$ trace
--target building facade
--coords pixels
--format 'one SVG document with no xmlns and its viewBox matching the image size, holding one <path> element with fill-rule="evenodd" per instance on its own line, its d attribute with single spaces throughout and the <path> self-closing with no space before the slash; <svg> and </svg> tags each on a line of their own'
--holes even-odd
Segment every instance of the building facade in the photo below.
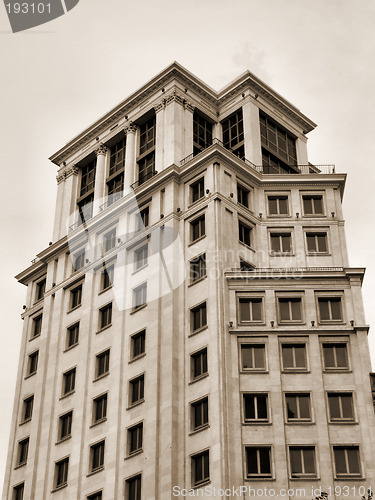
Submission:
<svg viewBox="0 0 375 500">
<path fill-rule="evenodd" d="M 175 62 L 52 156 L 51 161 L 59 167 L 57 199 L 53 240 L 16 279 L 27 286 L 22 343 L 3 499 L 161 500 L 205 492 L 205 497 L 222 487 L 228 497 L 312 499 L 324 491 L 333 499 L 360 498 L 375 482 L 375 420 L 369 373 L 371 369 L 361 291 L 364 269 L 349 267 L 345 239 L 342 201 L 346 177 L 330 165 L 312 165 L 308 160 L 306 134 L 315 128 L 313 121 L 248 71 L 217 93 Z"/>
</svg>

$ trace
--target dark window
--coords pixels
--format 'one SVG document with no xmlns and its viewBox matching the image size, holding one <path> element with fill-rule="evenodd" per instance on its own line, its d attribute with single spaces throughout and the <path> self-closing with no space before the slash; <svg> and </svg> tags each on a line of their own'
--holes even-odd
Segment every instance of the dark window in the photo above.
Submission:
<svg viewBox="0 0 375 500">
<path fill-rule="evenodd" d="M 270 236 L 271 244 L 271 248 L 272 252 L 278 253 L 280 252 L 289 253 L 292 251 L 291 240 L 291 233 L 271 233 Z"/>
<path fill-rule="evenodd" d="M 307 447 L 293 447 L 295 446 L 289 448 L 291 477 L 316 477 L 315 452 L 315 447 L 311 446 Z"/>
<path fill-rule="evenodd" d="M 143 442 L 143 423 L 141 423 L 129 429 L 128 430 L 128 454 L 130 455 L 134 453 L 138 452 L 142 450 Z"/>
<path fill-rule="evenodd" d="M 244 134 L 243 121 L 242 108 L 228 118 L 222 122 L 223 137 L 223 141 L 224 147 L 230 150 L 237 156 L 243 160 L 245 156 L 244 147 Z"/>
<path fill-rule="evenodd" d="M 138 213 L 136 214 L 137 218 L 137 229 L 138 231 L 148 227 L 149 223 L 149 207 L 146 207 Z"/>
<path fill-rule="evenodd" d="M 267 157 L 268 161 L 263 161 L 263 167 L 266 168 L 265 173 L 277 173 L 281 170 L 272 168 L 274 162 L 283 170 L 280 171 L 290 171 L 288 165 L 297 165 L 296 142 L 295 138 L 283 128 L 271 119 L 262 113 L 260 113 L 260 124 L 262 151 L 263 157 Z"/>
<path fill-rule="evenodd" d="M 247 476 L 247 478 L 256 477 L 271 477 L 271 451 L 270 447 L 246 447 Z"/>
<path fill-rule="evenodd" d="M 46 286 L 46 279 L 43 279 L 36 284 L 36 300 L 41 300 L 43 297 L 45 292 Z"/>
<path fill-rule="evenodd" d="M 35 351 L 35 352 L 29 355 L 28 362 L 28 366 L 27 375 L 29 376 L 34 374 L 37 372 L 38 362 L 39 351 Z"/>
<path fill-rule="evenodd" d="M 124 170 L 125 162 L 126 141 L 126 137 L 124 137 L 110 148 L 110 158 L 109 173 L 109 177 L 110 177 Z"/>
<path fill-rule="evenodd" d="M 251 234 L 252 228 L 251 228 L 245 224 L 243 222 L 239 221 L 239 241 L 250 247 L 251 245 Z"/>
<path fill-rule="evenodd" d="M 302 298 L 278 298 L 279 312 L 280 322 L 298 322 L 302 321 Z"/>
<path fill-rule="evenodd" d="M 137 160 L 139 171 L 139 184 L 143 183 L 154 175 L 155 171 L 155 143 L 156 121 L 155 116 L 140 126 L 140 143 L 139 156 Z"/>
<path fill-rule="evenodd" d="M 147 303 L 147 283 L 145 283 L 133 289 L 133 310 L 137 310 L 138 309 Z"/>
<path fill-rule="evenodd" d="M 191 242 L 193 242 L 202 237 L 205 235 L 205 215 L 204 215 L 196 219 L 190 223 L 191 229 Z"/>
<path fill-rule="evenodd" d="M 212 144 L 212 124 L 209 122 L 198 113 L 194 111 L 193 120 L 193 154 L 195 155 L 202 151 L 206 148 Z"/>
<path fill-rule="evenodd" d="M 254 266 L 245 261 L 241 259 L 240 260 L 240 270 L 243 271 L 250 271 L 254 270 Z"/>
<path fill-rule="evenodd" d="M 249 208 L 249 195 L 250 191 L 242 186 L 238 184 L 237 185 L 237 199 L 238 203 L 239 203 L 247 208 Z"/>
<path fill-rule="evenodd" d="M 206 276 L 206 256 L 207 255 L 203 254 L 190 261 L 190 279 L 192 283 Z"/>
<path fill-rule="evenodd" d="M 79 213 L 78 225 L 80 225 L 86 222 L 93 217 L 93 208 L 94 194 L 92 193 L 93 194 L 87 196 L 82 200 L 78 203 Z"/>
<path fill-rule="evenodd" d="M 322 195 L 303 195 L 303 203 L 304 215 L 322 215 L 324 214 L 323 205 L 323 199 Z"/>
<path fill-rule="evenodd" d="M 293 394 L 286 394 L 285 397 L 286 406 L 287 414 L 287 418 L 288 422 L 301 421 L 311 421 L 311 413 L 310 394 Z"/>
<path fill-rule="evenodd" d="M 109 372 L 109 368 L 110 350 L 106 350 L 105 352 L 101 353 L 96 356 L 96 378 L 98 378 L 108 373 Z"/>
<path fill-rule="evenodd" d="M 145 338 L 146 332 L 147 331 L 143 330 L 142 331 L 137 333 L 131 337 L 131 358 L 134 359 L 141 355 L 145 353 Z"/>
<path fill-rule="evenodd" d="M 328 393 L 328 401 L 330 421 L 333 422 L 337 422 L 354 421 L 354 414 L 353 397 L 352 393 Z"/>
<path fill-rule="evenodd" d="M 106 418 L 107 414 L 107 394 L 103 394 L 103 395 L 96 397 L 93 401 L 93 422 L 94 424 L 102 421 Z"/>
<path fill-rule="evenodd" d="M 18 449 L 17 466 L 25 465 L 27 462 L 28 453 L 29 445 L 29 438 L 24 439 L 18 443 Z"/>
<path fill-rule="evenodd" d="M 208 398 L 206 397 L 191 404 L 191 427 L 193 431 L 197 430 L 208 425 Z"/>
<path fill-rule="evenodd" d="M 361 474 L 359 455 L 359 446 L 333 446 L 335 464 L 336 476 L 337 478 L 355 476 L 360 476 Z"/>
<path fill-rule="evenodd" d="M 75 387 L 75 385 L 76 369 L 74 368 L 63 374 L 63 395 L 66 395 L 74 391 Z"/>
<path fill-rule="evenodd" d="M 111 325 L 112 319 L 112 303 L 110 303 L 99 310 L 99 318 L 100 316 L 99 325 L 100 329 L 103 329 L 108 326 Z"/>
<path fill-rule="evenodd" d="M 141 475 L 137 475 L 137 476 L 130 478 L 126 480 L 126 500 L 141 500 Z"/>
<path fill-rule="evenodd" d="M 109 252 L 111 250 L 115 247 L 116 243 L 116 228 L 113 229 L 104 235 L 104 249 L 105 253 Z"/>
<path fill-rule="evenodd" d="M 193 203 L 197 201 L 203 197 L 204 195 L 204 178 L 202 178 L 197 181 L 191 184 L 190 187 L 191 199 L 191 203 Z"/>
<path fill-rule="evenodd" d="M 243 398 L 244 404 L 244 421 L 247 422 L 268 422 L 268 396 L 265 394 L 244 394 Z"/>
<path fill-rule="evenodd" d="M 323 345 L 323 352 L 324 368 L 327 370 L 347 370 L 349 367 L 347 347 L 346 343 L 328 343 Z"/>
<path fill-rule="evenodd" d="M 96 493 L 95 493 L 87 496 L 87 500 L 102 500 L 103 496 L 102 498 L 102 493 L 101 491 Z"/>
<path fill-rule="evenodd" d="M 102 272 L 102 288 L 101 286 L 102 291 L 103 291 L 112 286 L 114 279 L 114 266 L 115 265 L 105 266 Z"/>
<path fill-rule="evenodd" d="M 282 354 L 283 368 L 284 370 L 295 369 L 300 369 L 307 370 L 306 349 L 305 344 L 282 344 Z"/>
<path fill-rule="evenodd" d="M 37 337 L 35 336 L 40 335 L 42 326 L 42 315 L 40 315 L 34 318 L 33 317 L 33 322 L 32 337 Z"/>
<path fill-rule="evenodd" d="M 34 396 L 32 395 L 25 399 L 24 399 L 23 403 L 22 414 L 22 418 L 21 422 L 23 423 L 29 421 L 32 417 L 34 400 Z"/>
<path fill-rule="evenodd" d="M 141 401 L 143 401 L 144 397 L 144 375 L 141 375 L 135 379 L 131 380 L 129 384 L 130 405 L 131 404 L 135 404 Z"/>
<path fill-rule="evenodd" d="M 55 488 L 59 488 L 65 486 L 67 483 L 68 477 L 69 457 L 55 463 Z"/>
<path fill-rule="evenodd" d="M 263 320 L 262 313 L 262 298 L 239 298 L 239 312 L 240 322 L 260 322 Z"/>
<path fill-rule="evenodd" d="M 70 295 L 70 308 L 72 309 L 81 305 L 82 297 L 82 285 L 80 285 L 71 290 Z"/>
<path fill-rule="evenodd" d="M 343 319 L 342 314 L 341 297 L 334 297 L 330 298 L 326 297 L 319 297 L 318 300 L 319 312 L 320 320 L 321 322 L 340 321 Z"/>
<path fill-rule="evenodd" d="M 58 440 L 60 441 L 66 439 L 71 436 L 72 420 L 72 418 L 73 412 L 71 411 L 59 417 L 59 421 Z"/>
<path fill-rule="evenodd" d="M 209 452 L 208 450 L 201 453 L 195 455 L 191 457 L 192 479 L 192 486 L 198 485 L 209 480 L 210 479 L 209 464 Z"/>
<path fill-rule="evenodd" d="M 191 328 L 193 332 L 194 332 L 202 328 L 207 325 L 207 317 L 206 302 L 203 303 L 196 307 L 191 310 Z"/>
<path fill-rule="evenodd" d="M 76 253 L 73 258 L 74 260 L 74 271 L 77 271 L 84 267 L 85 263 L 85 249 L 82 249 L 82 250 Z"/>
<path fill-rule="evenodd" d="M 145 182 L 151 178 L 155 173 L 155 153 L 151 153 L 142 159 L 138 161 L 139 171 L 139 185 L 143 184 Z"/>
<path fill-rule="evenodd" d="M 191 355 L 191 379 L 194 380 L 199 378 L 204 375 L 208 372 L 207 359 L 207 348 L 205 348 Z"/>
<path fill-rule="evenodd" d="M 67 349 L 74 346 L 78 344 L 79 336 L 79 322 L 77 322 L 77 323 L 67 328 L 67 332 L 66 347 Z"/>
<path fill-rule="evenodd" d="M 81 170 L 81 184 L 80 195 L 81 197 L 90 192 L 94 190 L 95 183 L 96 165 L 96 159 L 85 165 Z"/>
<path fill-rule="evenodd" d="M 327 233 L 321 232 L 314 233 L 308 232 L 307 234 L 306 232 L 307 249 L 309 253 L 327 253 L 328 246 L 327 245 Z"/>
<path fill-rule="evenodd" d="M 270 216 L 279 215 L 284 215 L 284 216 L 289 214 L 288 201 L 288 196 L 284 196 L 282 195 L 276 196 L 268 196 L 268 206 L 269 214 Z"/>
<path fill-rule="evenodd" d="M 111 180 L 107 182 L 108 190 L 108 198 L 107 205 L 109 206 L 116 202 L 118 200 L 123 196 L 124 182 L 124 175 L 125 174 L 121 173 Z"/>
<path fill-rule="evenodd" d="M 13 491 L 12 500 L 23 500 L 24 496 L 24 483 L 18 485 L 13 487 Z"/>
<path fill-rule="evenodd" d="M 146 244 L 140 248 L 136 250 L 135 250 L 134 254 L 135 262 L 135 269 L 137 270 L 147 265 L 148 261 L 148 245 Z"/>
<path fill-rule="evenodd" d="M 243 370 L 266 370 L 265 348 L 265 344 L 241 344 L 241 366 Z"/>
<path fill-rule="evenodd" d="M 147 152 L 155 146 L 155 141 L 156 121 L 155 116 L 140 126 L 140 154 L 143 154 Z"/>
<path fill-rule="evenodd" d="M 104 440 L 100 442 L 90 446 L 90 470 L 91 472 L 95 472 L 102 469 L 104 465 L 104 460 L 105 444 Z"/>
</svg>

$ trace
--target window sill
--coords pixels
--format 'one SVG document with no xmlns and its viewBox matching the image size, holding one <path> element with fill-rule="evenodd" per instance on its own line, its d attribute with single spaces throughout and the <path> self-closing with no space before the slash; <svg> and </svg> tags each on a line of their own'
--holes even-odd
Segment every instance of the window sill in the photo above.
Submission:
<svg viewBox="0 0 375 500">
<path fill-rule="evenodd" d="M 140 267 L 136 269 L 132 272 L 132 275 L 134 275 L 146 268 L 147 268 L 149 264 L 147 263 L 145 264 Z"/>
<path fill-rule="evenodd" d="M 265 369 L 247 369 L 241 368 L 240 371 L 241 374 L 259 374 L 257 373 L 268 374 L 269 372 L 269 371 Z"/>
<path fill-rule="evenodd" d="M 205 199 L 207 197 L 204 195 L 198 199 L 194 201 L 191 201 L 187 208 L 189 209 L 197 204 L 201 201 Z"/>
<path fill-rule="evenodd" d="M 79 344 L 78 342 L 68 347 L 63 351 L 64 353 L 69 351 L 78 346 Z"/>
<path fill-rule="evenodd" d="M 260 425 L 265 426 L 272 425 L 272 422 L 268 421 L 264 421 L 258 420 L 259 421 L 253 420 L 255 421 L 243 421 L 242 424 L 244 426 L 249 426 Z"/>
<path fill-rule="evenodd" d="M 354 481 L 365 480 L 365 477 L 361 475 L 354 476 L 348 475 L 346 476 L 335 476 L 334 479 L 338 481 Z"/>
<path fill-rule="evenodd" d="M 98 296 L 103 294 L 109 290 L 114 286 L 112 285 L 109 286 L 102 290 L 98 293 Z"/>
<path fill-rule="evenodd" d="M 38 334 L 37 334 L 33 336 L 29 339 L 29 343 L 30 342 L 37 338 L 41 336 L 41 333 L 40 333 Z"/>
<path fill-rule="evenodd" d="M 245 247 L 255 253 L 255 250 L 250 246 L 243 242 L 239 240 L 238 239 L 239 244 Z"/>
<path fill-rule="evenodd" d="M 82 304 L 80 304 L 76 306 L 75 307 L 68 310 L 67 313 L 68 314 L 69 314 L 74 311 L 76 311 L 80 306 L 81 308 Z"/>
<path fill-rule="evenodd" d="M 34 302 L 32 307 L 36 306 L 42 302 L 44 298 L 44 295 L 43 297 Z"/>
<path fill-rule="evenodd" d="M 134 363 L 134 362 L 139 360 L 140 359 L 144 358 L 146 355 L 146 353 L 143 353 L 135 357 L 128 361 L 128 364 Z"/>
<path fill-rule="evenodd" d="M 138 401 L 134 403 L 133 403 L 126 408 L 126 410 L 129 410 L 134 408 L 144 403 L 145 401 L 145 399 L 143 399 Z"/>
<path fill-rule="evenodd" d="M 320 325 L 345 325 L 346 323 L 342 320 L 321 320 L 317 323 Z"/>
<path fill-rule="evenodd" d="M 75 393 L 75 390 L 74 390 L 72 391 L 71 391 L 63 395 L 58 399 L 61 400 L 62 400 L 70 396 Z"/>
<path fill-rule="evenodd" d="M 29 374 L 24 377 L 24 380 L 26 380 L 36 375 L 37 373 L 37 371 L 34 372 Z"/>
<path fill-rule="evenodd" d="M 294 257 L 296 253 L 292 252 L 275 251 L 271 251 L 270 254 L 270 256 L 275 257 Z"/>
<path fill-rule="evenodd" d="M 303 214 L 302 217 L 309 218 L 323 218 L 327 217 L 326 214 Z"/>
<path fill-rule="evenodd" d="M 111 324 L 107 325 L 96 332 L 96 334 L 100 334 L 102 332 L 106 330 L 112 326 L 112 322 Z"/>
<path fill-rule="evenodd" d="M 143 449 L 140 449 L 131 453 L 127 456 L 123 459 L 125 460 L 128 460 L 136 456 L 141 454 L 142 452 L 143 454 Z"/>
<path fill-rule="evenodd" d="M 188 287 L 189 288 L 195 285 L 200 282 L 204 281 L 207 277 L 207 275 L 206 275 L 204 276 L 203 276 L 197 279 L 189 284 Z"/>
<path fill-rule="evenodd" d="M 239 321 L 238 324 L 240 327 L 255 326 L 264 326 L 267 324 L 262 320 L 260 321 Z"/>
<path fill-rule="evenodd" d="M 351 372 L 353 371 L 348 368 L 325 368 L 324 370 L 323 368 L 323 373 L 353 373 Z"/>
<path fill-rule="evenodd" d="M 289 213 L 287 214 L 267 214 L 267 217 L 270 218 L 292 218 L 292 217 Z"/>
<path fill-rule="evenodd" d="M 22 463 L 17 465 L 17 466 L 14 467 L 14 471 L 15 470 L 19 469 L 25 466 L 26 464 L 27 466 L 27 462 L 26 461 Z"/>
<path fill-rule="evenodd" d="M 67 487 L 68 485 L 69 484 L 65 483 L 61 485 L 56 487 L 56 488 L 51 491 L 51 493 L 54 493 L 59 491 Z"/>
<path fill-rule="evenodd" d="M 143 305 L 136 307 L 138 308 L 133 308 L 131 312 L 130 311 L 130 315 L 132 315 L 138 312 L 139 311 L 144 309 L 147 305 L 147 303 L 145 304 L 141 304 Z"/>
<path fill-rule="evenodd" d="M 24 425 L 28 423 L 33 419 L 31 417 L 19 423 L 19 427 L 20 426 Z"/>
<path fill-rule="evenodd" d="M 348 421 L 343 420 L 341 421 L 329 421 L 329 424 L 332 425 L 340 425 L 338 426 L 347 425 L 358 425 L 358 422 L 354 420 L 346 420 Z"/>
<path fill-rule="evenodd" d="M 90 429 L 95 427 L 101 424 L 106 421 L 107 421 L 107 417 L 105 417 L 97 421 L 90 425 Z"/>
<path fill-rule="evenodd" d="M 200 333 L 205 330 L 208 329 L 208 326 L 206 325 L 192 332 L 188 335 L 188 339 L 189 338 L 195 335 Z"/>
<path fill-rule="evenodd" d="M 301 481 L 301 480 L 305 481 L 307 480 L 312 481 L 316 481 L 322 479 L 318 476 L 311 476 L 300 474 L 302 475 L 296 476 L 290 476 L 289 479 L 291 481 Z"/>
<path fill-rule="evenodd" d="M 206 234 L 203 235 L 193 241 L 192 241 L 186 246 L 189 247 L 190 247 L 201 241 L 205 238 L 206 238 Z"/>
<path fill-rule="evenodd" d="M 326 252 L 311 251 L 306 253 L 307 256 L 330 256 L 333 254 Z"/>
<path fill-rule="evenodd" d="M 291 326 L 289 325 L 305 326 L 306 324 L 306 322 L 297 320 L 286 320 L 282 321 L 278 321 L 278 325 L 281 326 Z"/>
<path fill-rule="evenodd" d="M 265 475 L 261 476 L 248 476 L 244 478 L 244 481 L 275 481 L 275 477 L 274 477 L 270 475 Z"/>
<path fill-rule="evenodd" d="M 195 378 L 188 383 L 188 385 L 190 385 L 200 381 L 201 380 L 207 378 L 209 375 L 209 373 L 205 373 Z"/>
<path fill-rule="evenodd" d="M 286 421 L 286 425 L 299 425 L 297 426 L 304 425 L 315 425 L 315 421 L 314 423 L 311 419 L 310 421 L 304 420 L 305 421 L 300 420 L 297 420 L 293 421 Z"/>
<path fill-rule="evenodd" d="M 210 426 L 207 422 L 207 424 L 203 425 L 200 427 L 191 431 L 188 435 L 191 436 L 195 435 L 211 427 Z"/>
<path fill-rule="evenodd" d="M 71 439 L 72 436 L 70 435 L 68 436 L 67 436 L 59 440 L 54 444 L 57 445 L 58 445 L 67 441 L 70 439 Z"/>
<path fill-rule="evenodd" d="M 104 466 L 102 466 L 93 471 L 87 474 L 86 477 L 90 477 L 104 470 Z"/>
<path fill-rule="evenodd" d="M 305 368 L 283 368 L 282 371 L 283 374 L 294 373 L 310 373 L 310 370 L 309 370 Z"/>
<path fill-rule="evenodd" d="M 203 488 L 201 487 L 205 487 L 210 484 L 211 484 L 211 480 L 209 479 L 208 479 L 196 484 L 192 485 L 191 488 L 191 489 L 196 490 Z"/>
<path fill-rule="evenodd" d="M 99 376 L 94 379 L 93 378 L 93 383 L 97 382 L 103 379 L 108 376 L 109 376 L 110 372 L 107 372 Z"/>
</svg>

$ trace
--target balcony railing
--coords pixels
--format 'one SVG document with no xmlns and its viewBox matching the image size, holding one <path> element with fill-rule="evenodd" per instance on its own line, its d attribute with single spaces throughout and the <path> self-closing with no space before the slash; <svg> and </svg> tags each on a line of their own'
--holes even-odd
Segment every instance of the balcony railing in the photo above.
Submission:
<svg viewBox="0 0 375 500">
<path fill-rule="evenodd" d="M 123 197 L 123 191 L 108 195 L 108 198 L 106 202 L 99 206 L 99 211 L 103 211 L 104 210 L 115 203 Z"/>
<path fill-rule="evenodd" d="M 150 179 L 154 176 L 158 174 L 158 172 L 157 171 L 154 171 L 150 172 L 144 176 L 143 176 L 131 185 L 130 187 L 134 189 L 139 186 L 141 185 Z"/>
<path fill-rule="evenodd" d="M 316 271 L 321 272 L 343 272 L 345 268 L 341 267 L 322 267 L 294 267 L 272 268 L 256 268 L 256 267 L 252 269 L 246 270 L 239 268 L 232 268 L 232 272 L 239 272 L 262 273 L 271 273 L 276 272 L 280 273 L 281 272 L 285 273 L 302 272 L 312 272 Z"/>
</svg>

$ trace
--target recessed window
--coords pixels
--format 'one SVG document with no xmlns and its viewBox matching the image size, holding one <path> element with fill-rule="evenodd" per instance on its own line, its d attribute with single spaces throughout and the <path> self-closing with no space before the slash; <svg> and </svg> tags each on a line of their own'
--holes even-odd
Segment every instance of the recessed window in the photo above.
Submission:
<svg viewBox="0 0 375 500">
<path fill-rule="evenodd" d="M 335 446 L 333 447 L 335 466 L 336 478 L 360 477 L 361 475 L 360 463 L 359 450 L 359 446 Z"/>
<path fill-rule="evenodd" d="M 78 205 L 80 217 L 78 222 L 81 224 L 86 222 L 92 218 L 93 212 L 93 202 L 95 182 L 96 168 L 96 158 L 91 161 L 81 168 L 81 179 L 80 196 Z"/>
<path fill-rule="evenodd" d="M 190 185 L 190 193 L 191 203 L 193 203 L 204 197 L 204 178 L 201 178 L 195 182 Z"/>
<path fill-rule="evenodd" d="M 33 411 L 34 397 L 34 395 L 31 395 L 23 400 L 22 412 L 21 423 L 24 423 L 30 420 L 31 420 Z"/>
<path fill-rule="evenodd" d="M 209 456 L 209 450 L 205 451 L 192 456 L 191 459 L 192 481 L 192 485 L 195 486 L 199 485 L 207 481 L 209 481 L 210 477 Z"/>
<path fill-rule="evenodd" d="M 73 325 L 67 328 L 66 349 L 68 349 L 78 344 L 79 336 L 79 322 L 78 322 Z"/>
<path fill-rule="evenodd" d="M 191 380 L 195 380 L 199 378 L 208 373 L 207 352 L 207 348 L 204 348 L 190 356 L 191 362 Z"/>
<path fill-rule="evenodd" d="M 101 274 L 101 291 L 103 291 L 109 288 L 113 285 L 114 277 L 114 265 L 109 265 L 111 266 L 105 266 Z"/>
<path fill-rule="evenodd" d="M 206 301 L 198 306 L 192 309 L 191 310 L 191 329 L 193 333 L 199 330 L 207 325 L 207 316 Z"/>
<path fill-rule="evenodd" d="M 145 341 L 146 331 L 142 330 L 131 337 L 131 359 L 135 359 L 145 353 Z"/>
<path fill-rule="evenodd" d="M 287 422 L 311 421 L 311 411 L 310 394 L 306 393 L 299 394 L 291 393 L 287 393 L 285 396 L 285 400 L 287 416 Z"/>
<path fill-rule="evenodd" d="M 144 400 L 144 375 L 142 375 L 134 379 L 129 382 L 129 393 L 130 405 L 132 405 L 140 402 Z"/>
<path fill-rule="evenodd" d="M 312 477 L 316 477 L 315 446 L 302 446 L 304 447 L 291 446 L 289 448 L 290 464 L 291 478 L 298 478 L 302 477 L 307 478 Z"/>
<path fill-rule="evenodd" d="M 108 192 L 108 198 L 107 205 L 109 206 L 122 197 L 123 193 L 124 185 L 124 171 L 125 165 L 126 143 L 126 137 L 122 137 L 117 143 L 113 144 L 110 148 L 110 153 L 109 172 L 107 180 Z"/>
<path fill-rule="evenodd" d="M 155 153 L 156 131 L 156 118 L 154 116 L 140 126 L 139 141 L 139 155 L 137 160 L 139 175 L 138 184 L 141 185 L 149 179 L 155 174 Z"/>
<path fill-rule="evenodd" d="M 250 193 L 249 189 L 246 188 L 239 184 L 237 184 L 237 202 L 247 208 L 249 208 L 249 199 Z"/>
<path fill-rule="evenodd" d="M 143 284 L 133 289 L 133 309 L 134 311 L 140 308 L 146 304 L 147 302 L 147 283 L 143 283 Z"/>
<path fill-rule="evenodd" d="M 137 270 L 147 265 L 148 261 L 148 244 L 144 245 L 140 248 L 134 251 L 134 257 L 135 269 Z"/>
<path fill-rule="evenodd" d="M 104 465 L 105 440 L 90 446 L 90 472 L 98 472 L 98 471 L 103 469 Z"/>
<path fill-rule="evenodd" d="M 252 478 L 256 477 L 263 478 L 270 478 L 272 474 L 271 473 L 271 448 L 268 446 L 254 447 L 246 447 L 246 474 L 247 478 Z"/>
<path fill-rule="evenodd" d="M 327 240 L 327 232 L 306 232 L 306 240 L 308 253 L 327 253 L 328 249 Z"/>
<path fill-rule="evenodd" d="M 79 285 L 70 291 L 70 309 L 73 309 L 81 305 L 82 299 L 82 285 Z"/>
<path fill-rule="evenodd" d="M 243 222 L 239 220 L 238 222 L 239 232 L 239 241 L 243 243 L 250 248 L 251 244 L 251 236 L 252 228 Z"/>
<path fill-rule="evenodd" d="M 260 112 L 260 126 L 263 163 L 263 169 L 264 173 L 283 173 L 287 172 L 292 173 L 297 170 L 290 167 L 292 165 L 297 165 L 296 140 L 289 132 L 273 120 L 264 114 Z"/>
<path fill-rule="evenodd" d="M 255 371 L 259 370 L 263 371 L 266 370 L 265 345 L 263 344 L 241 344 L 241 366 L 242 370 L 250 370 Z"/>
<path fill-rule="evenodd" d="M 128 429 L 128 454 L 131 455 L 138 452 L 142 450 L 143 442 L 143 423 L 141 423 Z"/>
<path fill-rule="evenodd" d="M 100 330 L 105 328 L 112 324 L 112 303 L 111 303 L 99 309 L 99 326 Z"/>
<path fill-rule="evenodd" d="M 45 291 L 46 287 L 46 279 L 43 279 L 36 284 L 36 299 L 37 301 L 42 299 L 44 296 Z"/>
<path fill-rule="evenodd" d="M 190 261 L 190 280 L 192 284 L 196 281 L 197 281 L 206 276 L 206 256 L 207 255 L 203 254 Z"/>
<path fill-rule="evenodd" d="M 61 441 L 70 437 L 71 437 L 72 421 L 73 412 L 71 411 L 70 411 L 59 417 L 58 434 L 58 441 Z"/>
<path fill-rule="evenodd" d="M 240 322 L 263 322 L 262 305 L 262 298 L 239 298 L 239 316 Z"/>
<path fill-rule="evenodd" d="M 73 255 L 73 263 L 74 271 L 77 271 L 83 268 L 85 264 L 85 249 L 83 249 Z"/>
<path fill-rule="evenodd" d="M 342 310 L 342 306 L 341 297 L 318 297 L 318 304 L 319 316 L 320 322 L 335 322 L 343 320 Z"/>
<path fill-rule="evenodd" d="M 17 465 L 18 466 L 26 465 L 27 461 L 29 445 L 29 438 L 25 438 L 18 443 Z"/>
<path fill-rule="evenodd" d="M 292 250 L 292 238 L 291 233 L 281 232 L 283 233 L 270 233 L 271 249 L 272 253 L 290 253 Z"/>
<path fill-rule="evenodd" d="M 290 298 L 279 297 L 278 300 L 279 315 L 279 319 L 280 323 L 287 322 L 302 322 L 302 300 L 300 297 Z"/>
<path fill-rule="evenodd" d="M 148 227 L 149 225 L 149 207 L 146 207 L 138 212 L 136 215 L 137 219 L 137 223 L 136 226 L 138 231 L 139 231 Z"/>
<path fill-rule="evenodd" d="M 348 345 L 344 342 L 340 343 L 323 343 L 323 354 L 324 370 L 349 370 L 349 364 L 347 346 Z"/>
<path fill-rule="evenodd" d="M 270 216 L 274 216 L 278 215 L 283 216 L 287 216 L 289 213 L 288 200 L 288 196 L 286 195 L 271 195 L 273 196 L 268 196 L 268 211 Z"/>
<path fill-rule="evenodd" d="M 22 483 L 13 487 L 13 491 L 12 500 L 23 500 L 24 498 L 24 483 Z"/>
<path fill-rule="evenodd" d="M 209 419 L 208 418 L 208 399 L 209 398 L 205 397 L 191 404 L 191 427 L 192 431 L 200 430 L 202 428 L 207 427 Z"/>
<path fill-rule="evenodd" d="M 101 353 L 96 356 L 96 360 L 95 377 L 96 379 L 108 374 L 109 370 L 110 351 L 109 349 Z"/>
<path fill-rule="evenodd" d="M 243 394 L 244 414 L 244 423 L 251 423 L 268 422 L 269 419 L 268 414 L 268 394 Z"/>
<path fill-rule="evenodd" d="M 37 371 L 38 363 L 39 351 L 34 351 L 36 352 L 31 353 L 28 358 L 28 363 L 27 376 L 30 376 L 36 373 Z"/>
<path fill-rule="evenodd" d="M 353 397 L 352 393 L 328 393 L 328 397 L 329 415 L 331 422 L 354 422 L 354 414 Z"/>
<path fill-rule="evenodd" d="M 106 419 L 107 413 L 107 394 L 104 394 L 97 397 L 93 400 L 93 420 L 92 418 L 93 424 L 94 424 L 98 423 Z"/>
<path fill-rule="evenodd" d="M 302 195 L 304 215 L 307 216 L 324 215 L 323 199 L 323 195 Z"/>
<path fill-rule="evenodd" d="M 240 260 L 240 270 L 243 271 L 251 271 L 255 269 L 255 267 L 247 262 L 241 259 Z"/>
<path fill-rule="evenodd" d="M 283 370 L 307 370 L 306 344 L 282 344 L 282 358 Z"/>
<path fill-rule="evenodd" d="M 63 381 L 62 396 L 67 395 L 73 392 L 75 388 L 76 369 L 74 368 L 63 374 Z"/>
<path fill-rule="evenodd" d="M 94 195 L 94 191 L 90 191 L 92 192 L 86 196 L 78 202 L 78 209 L 79 213 L 78 226 L 79 226 L 85 223 L 93 217 L 93 207 Z"/>
<path fill-rule="evenodd" d="M 102 500 L 103 496 L 102 498 L 102 492 L 100 492 L 102 491 L 91 494 L 87 496 L 87 500 Z"/>
<path fill-rule="evenodd" d="M 56 490 L 57 489 L 63 487 L 67 485 L 68 478 L 69 458 L 63 458 L 65 459 L 59 461 L 55 463 L 55 477 L 54 482 Z"/>
<path fill-rule="evenodd" d="M 113 228 L 112 230 L 105 234 L 103 238 L 104 248 L 104 252 L 106 253 L 110 251 L 114 248 L 115 248 L 116 242 L 116 228 Z"/>
<path fill-rule="evenodd" d="M 32 331 L 32 337 L 35 337 L 41 334 L 42 322 L 42 315 L 38 315 L 37 317 L 33 318 Z"/>
<path fill-rule="evenodd" d="M 107 180 L 108 191 L 107 206 L 111 205 L 117 201 L 122 198 L 123 194 L 124 186 L 124 175 L 123 170 L 120 174 L 108 181 Z"/>
<path fill-rule="evenodd" d="M 141 476 L 140 474 L 138 475 L 133 477 L 126 480 L 125 488 L 126 492 L 126 500 L 141 500 L 142 493 L 141 490 Z"/>
<path fill-rule="evenodd" d="M 203 215 L 190 223 L 191 233 L 191 242 L 193 242 L 197 240 L 205 235 L 205 215 Z"/>
<path fill-rule="evenodd" d="M 245 156 L 244 145 L 244 134 L 243 119 L 242 108 L 236 112 L 228 118 L 222 122 L 223 140 L 224 147 L 230 150 L 237 156 L 243 160 Z"/>
<path fill-rule="evenodd" d="M 195 111 L 193 115 L 193 155 L 196 155 L 212 144 L 212 124 L 209 122 L 201 115 Z"/>
</svg>

